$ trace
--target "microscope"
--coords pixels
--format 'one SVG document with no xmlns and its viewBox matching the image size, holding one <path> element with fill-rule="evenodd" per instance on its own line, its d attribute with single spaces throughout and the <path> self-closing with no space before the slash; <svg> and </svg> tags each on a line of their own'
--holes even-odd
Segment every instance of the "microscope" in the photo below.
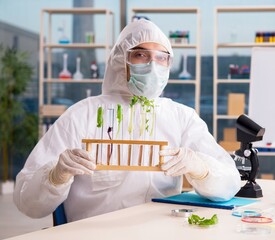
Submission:
<svg viewBox="0 0 275 240">
<path fill-rule="evenodd" d="M 265 130 L 264 128 L 263 128 L 253 121 L 246 115 L 241 114 L 236 121 L 237 135 L 237 139 L 241 144 L 240 148 L 234 152 L 234 158 L 235 162 L 241 161 L 242 165 L 237 167 L 238 170 L 241 176 L 241 180 L 247 180 L 247 182 L 240 190 L 236 195 L 237 196 L 241 197 L 254 198 L 258 198 L 263 196 L 261 187 L 256 183 L 256 179 L 259 169 L 259 163 L 257 153 L 258 153 L 257 149 L 252 147 L 252 142 L 254 142 L 262 140 Z M 250 167 L 245 167 L 244 165 L 248 160 L 250 163 Z"/>
</svg>

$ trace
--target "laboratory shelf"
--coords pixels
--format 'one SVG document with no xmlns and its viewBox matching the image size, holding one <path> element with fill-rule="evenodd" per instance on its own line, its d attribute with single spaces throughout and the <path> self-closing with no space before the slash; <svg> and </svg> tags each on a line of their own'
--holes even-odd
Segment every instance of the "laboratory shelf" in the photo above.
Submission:
<svg viewBox="0 0 275 240">
<path fill-rule="evenodd" d="M 260 43 L 250 42 L 252 43 L 246 42 L 248 43 L 221 43 L 217 44 L 217 48 L 243 48 L 260 47 L 275 47 L 275 43 L 271 42 L 266 42 Z"/>
<path fill-rule="evenodd" d="M 214 118 L 219 119 L 236 119 L 240 116 L 238 115 L 216 115 L 216 117 Z"/>
<path fill-rule="evenodd" d="M 58 9 L 43 9 L 43 11 L 48 13 L 51 14 L 85 14 L 113 14 L 112 11 L 111 11 L 107 9 L 88 8 L 70 8 L 64 9 L 66 8 L 62 8 Z"/>
<path fill-rule="evenodd" d="M 170 84 L 197 84 L 197 80 L 191 80 L 177 79 L 169 79 L 168 82 Z"/>
<path fill-rule="evenodd" d="M 62 79 L 56 78 L 58 79 L 46 79 L 42 82 L 47 83 L 61 83 L 59 84 L 74 83 L 102 83 L 103 81 L 103 79 L 83 79 L 79 80 L 71 79 Z"/>
<path fill-rule="evenodd" d="M 270 152 L 272 151 L 268 152 L 260 152 L 260 150 L 257 154 L 257 156 L 275 156 L 275 152 Z M 230 155 L 234 155 L 236 153 L 232 151 L 228 151 L 228 152 Z M 256 147 L 255 147 L 256 149 L 258 148 Z"/>
<path fill-rule="evenodd" d="M 85 43 L 73 43 L 69 44 L 46 44 L 42 47 L 45 48 L 106 48 L 106 45 L 104 44 Z"/>
<path fill-rule="evenodd" d="M 197 45 L 195 44 L 172 44 L 172 46 L 171 44 L 172 48 L 197 48 Z"/>
<path fill-rule="evenodd" d="M 136 13 L 161 13 L 165 14 L 170 13 L 198 13 L 199 11 L 199 9 L 197 8 L 133 8 L 132 11 Z"/>
<path fill-rule="evenodd" d="M 260 156 L 275 156 L 275 152 L 258 152 L 257 155 Z M 257 147 L 256 148 L 257 150 Z"/>
<path fill-rule="evenodd" d="M 230 83 L 234 84 L 235 83 L 245 83 L 249 84 L 250 83 L 250 79 L 217 79 L 217 84 L 222 83 L 220 84 L 226 83 L 230 84 Z"/>
<path fill-rule="evenodd" d="M 247 12 L 274 12 L 275 10 L 275 6 L 273 5 L 269 5 L 271 6 L 245 6 L 237 7 L 239 6 L 225 7 L 219 7 L 216 9 L 217 13 L 230 13 Z"/>
<path fill-rule="evenodd" d="M 214 44 L 213 53 L 213 137 L 218 141 L 221 139 L 218 139 L 224 129 L 218 128 L 219 120 L 229 120 L 236 119 L 240 116 L 223 115 L 219 115 L 218 110 L 218 99 L 221 94 L 221 88 L 222 84 L 226 84 L 228 88 L 227 92 L 231 94 L 231 87 L 235 87 L 235 85 L 242 84 L 242 89 L 247 86 L 243 84 L 250 84 L 250 79 L 235 79 L 231 78 L 229 79 L 225 79 L 219 78 L 218 65 L 220 60 L 221 50 L 228 49 L 233 49 L 235 52 L 237 48 L 244 49 L 251 49 L 255 47 L 275 47 L 275 42 L 249 42 L 254 40 L 245 41 L 241 42 L 240 40 L 236 41 L 232 40 L 232 42 L 222 42 L 220 38 L 219 40 L 220 34 L 224 29 L 222 18 L 220 19 L 221 16 L 226 17 L 227 21 L 232 20 L 237 16 L 242 16 L 245 20 L 246 14 L 256 13 L 257 14 L 259 13 L 263 15 L 263 17 L 267 16 L 266 13 L 271 14 L 275 13 L 275 6 L 265 6 L 240 6 L 216 7 L 214 10 L 214 35 L 213 40 Z M 247 20 L 240 22 L 238 26 L 240 28 L 246 26 L 251 23 Z M 263 24 L 263 30 L 265 27 Z M 256 29 L 255 31 L 255 32 L 259 29 Z"/>
<path fill-rule="evenodd" d="M 104 79 L 83 79 L 79 80 L 69 79 L 58 79 L 53 73 L 53 66 L 57 62 L 53 63 L 54 58 L 53 54 L 55 53 L 52 49 L 59 49 L 64 51 L 64 49 L 100 49 L 105 51 L 105 64 L 107 61 L 111 49 L 114 44 L 114 13 L 108 9 L 86 8 L 62 8 L 58 9 L 42 9 L 40 19 L 40 42 L 39 84 L 39 138 L 45 133 L 43 124 L 45 118 L 55 118 L 60 116 L 65 110 L 64 106 L 60 106 L 51 104 L 53 95 L 53 84 L 85 84 L 89 83 L 93 84 L 102 83 Z M 84 43 L 65 43 L 61 44 L 54 41 L 52 32 L 54 24 L 53 20 L 57 20 L 52 16 L 58 16 L 61 14 L 72 15 L 72 16 L 84 14 L 94 16 L 97 14 L 103 15 L 106 20 L 104 29 L 101 29 L 104 38 L 100 42 Z M 46 67 L 46 74 L 45 71 L 45 65 Z"/>
</svg>

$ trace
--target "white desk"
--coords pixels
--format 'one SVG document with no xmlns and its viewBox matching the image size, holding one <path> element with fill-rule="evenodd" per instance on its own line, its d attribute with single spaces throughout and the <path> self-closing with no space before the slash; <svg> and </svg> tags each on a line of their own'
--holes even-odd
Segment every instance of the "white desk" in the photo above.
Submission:
<svg viewBox="0 0 275 240">
<path fill-rule="evenodd" d="M 77 239 L 82 240 L 104 240 L 116 239 L 135 240 L 153 239 L 160 240 L 164 239 L 167 240 L 185 239 L 196 240 L 255 240 L 253 239 L 261 240 L 266 239 L 271 240 L 275 239 L 275 218 L 273 223 L 269 224 L 257 224 L 243 223 L 239 217 L 235 217 L 231 215 L 231 210 L 225 210 L 219 209 L 198 207 L 197 215 L 209 217 L 216 213 L 218 215 L 219 223 L 213 227 L 203 228 L 192 226 L 185 222 L 184 218 L 171 216 L 171 210 L 178 208 L 191 207 L 189 206 L 149 202 L 149 203 L 110 213 L 47 229 L 15 237 L 8 239 L 19 240 L 52 240 L 56 239 L 73 240 Z M 264 208 L 275 206 L 275 181 L 271 180 L 257 180 L 262 188 L 264 197 L 259 199 L 260 201 L 249 206 Z M 247 234 L 236 232 L 237 226 L 242 224 L 260 227 L 267 227 L 270 233 L 263 235 L 256 235 L 255 233 Z M 272 212 L 275 216 L 275 208 Z"/>
</svg>

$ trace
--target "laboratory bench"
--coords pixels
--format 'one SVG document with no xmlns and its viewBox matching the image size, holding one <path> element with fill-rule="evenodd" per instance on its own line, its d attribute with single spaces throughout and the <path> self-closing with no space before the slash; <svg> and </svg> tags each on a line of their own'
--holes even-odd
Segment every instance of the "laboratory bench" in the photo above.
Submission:
<svg viewBox="0 0 275 240">
<path fill-rule="evenodd" d="M 232 215 L 232 210 L 214 208 L 196 207 L 196 214 L 202 217 L 210 218 L 213 214 L 217 214 L 219 222 L 215 225 L 207 227 L 201 227 L 188 224 L 187 218 L 180 216 L 175 216 L 170 213 L 173 209 L 194 208 L 190 206 L 152 202 L 85 219 L 62 225 L 45 229 L 11 238 L 8 240 L 28 240 L 37 239 L 41 240 L 58 239 L 74 240 L 79 239 L 83 240 L 88 239 L 105 240 L 109 239 L 132 240 L 156 239 L 159 240 L 163 239 L 167 240 L 170 239 L 174 240 L 179 239 L 228 240 L 239 239 L 237 240 L 275 239 L 275 180 L 264 180 L 260 179 L 256 181 L 261 187 L 263 191 L 263 197 L 255 199 L 258 201 L 246 206 L 255 209 L 260 209 L 266 212 L 270 218 L 274 218 L 272 223 L 247 223 L 242 221 L 240 217 Z"/>
</svg>

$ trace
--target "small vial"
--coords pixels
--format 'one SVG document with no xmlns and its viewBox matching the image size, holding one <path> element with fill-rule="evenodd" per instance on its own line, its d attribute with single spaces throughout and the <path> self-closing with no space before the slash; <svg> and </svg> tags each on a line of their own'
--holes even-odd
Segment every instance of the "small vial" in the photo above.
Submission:
<svg viewBox="0 0 275 240">
<path fill-rule="evenodd" d="M 255 41 L 257 43 L 261 42 L 260 41 L 260 33 L 258 32 L 256 32 Z"/>
<path fill-rule="evenodd" d="M 61 34 L 59 40 L 58 39 L 59 44 L 67 44 L 71 42 L 69 40 L 65 33 L 66 29 L 65 31 L 66 25 L 64 20 L 62 23 L 62 25 L 63 26 L 59 27 L 58 31 L 59 30 Z"/>
<path fill-rule="evenodd" d="M 92 92 L 92 89 L 86 89 L 86 97 L 90 97 Z"/>
<path fill-rule="evenodd" d="M 91 78 L 98 78 L 98 67 L 95 61 L 94 60 L 91 64 L 90 68 L 91 72 Z"/>
<path fill-rule="evenodd" d="M 80 61 L 81 61 L 80 57 L 77 57 L 76 62 L 76 71 L 73 76 L 73 77 L 75 80 L 79 80 L 83 79 L 83 75 L 80 71 Z"/>
</svg>

